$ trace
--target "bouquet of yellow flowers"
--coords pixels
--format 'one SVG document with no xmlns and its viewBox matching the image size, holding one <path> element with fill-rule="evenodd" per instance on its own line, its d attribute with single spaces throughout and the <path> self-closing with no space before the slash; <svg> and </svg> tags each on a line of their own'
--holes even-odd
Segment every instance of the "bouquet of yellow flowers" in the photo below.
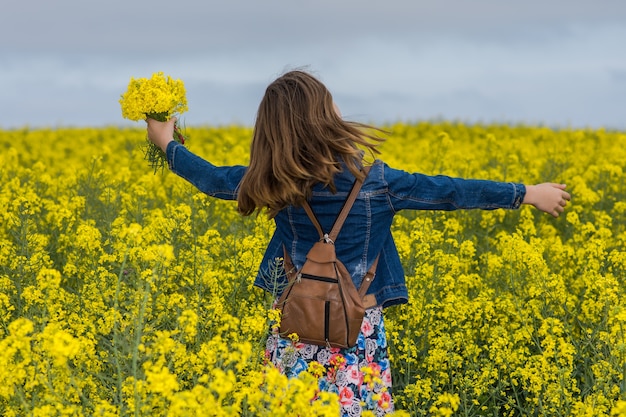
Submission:
<svg viewBox="0 0 626 417">
<path fill-rule="evenodd" d="M 127 90 L 121 97 L 119 101 L 124 118 L 135 121 L 143 120 L 150 118 L 160 121 L 167 121 L 172 117 L 188 110 L 184 83 L 180 80 L 175 80 L 161 72 L 156 72 L 150 79 L 144 78 L 131 78 Z M 147 144 L 145 148 L 145 158 L 155 170 L 165 167 L 166 157 L 164 152 L 146 138 Z M 180 143 L 185 144 L 185 136 L 181 133 L 177 120 L 173 138 Z"/>
</svg>

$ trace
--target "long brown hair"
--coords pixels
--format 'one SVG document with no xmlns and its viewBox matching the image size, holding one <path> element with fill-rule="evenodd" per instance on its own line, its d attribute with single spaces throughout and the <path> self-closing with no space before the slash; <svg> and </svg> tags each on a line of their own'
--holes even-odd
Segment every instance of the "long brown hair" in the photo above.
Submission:
<svg viewBox="0 0 626 417">
<path fill-rule="evenodd" d="M 251 146 L 249 166 L 241 182 L 238 192 L 238 209 L 241 214 L 248 215 L 266 208 L 271 219 L 281 210 L 290 205 L 299 206 L 310 197 L 313 184 L 322 183 L 332 191 L 336 191 L 333 176 L 342 170 L 342 160 L 353 176 L 363 178 L 361 170 L 363 150 L 367 150 L 373 155 L 380 152 L 375 148 L 384 140 L 371 132 L 381 132 L 376 128 L 361 123 L 344 121 L 336 110 L 332 97 L 325 85 L 304 70 L 294 70 L 284 74 L 269 85 L 259 106 Z"/>
</svg>

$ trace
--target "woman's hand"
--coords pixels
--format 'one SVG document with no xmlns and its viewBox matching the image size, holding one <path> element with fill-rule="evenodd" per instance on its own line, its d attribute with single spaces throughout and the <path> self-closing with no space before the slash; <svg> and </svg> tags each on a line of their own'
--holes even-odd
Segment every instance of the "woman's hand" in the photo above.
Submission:
<svg viewBox="0 0 626 417">
<path fill-rule="evenodd" d="M 547 213 L 556 218 L 563 212 L 566 205 L 571 199 L 571 195 L 565 191 L 566 185 L 564 184 L 548 183 L 542 183 L 542 184 L 526 186 L 526 194 L 522 204 L 531 204 L 538 209 Z"/>
<path fill-rule="evenodd" d="M 173 141 L 174 128 L 176 120 L 176 117 L 172 117 L 171 119 L 165 122 L 162 122 L 149 118 L 146 119 L 148 136 L 149 140 L 165 152 L 169 142 Z"/>
</svg>

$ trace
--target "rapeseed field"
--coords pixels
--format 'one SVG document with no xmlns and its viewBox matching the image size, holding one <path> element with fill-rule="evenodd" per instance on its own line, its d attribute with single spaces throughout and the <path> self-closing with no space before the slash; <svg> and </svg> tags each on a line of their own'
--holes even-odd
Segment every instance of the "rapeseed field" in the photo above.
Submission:
<svg viewBox="0 0 626 417">
<path fill-rule="evenodd" d="M 0 414 L 4 416 L 338 416 L 337 398 L 317 391 L 314 373 L 289 381 L 263 360 L 264 338 L 275 316 L 270 297 L 251 285 L 273 226 L 264 216 L 244 218 L 236 213 L 236 203 L 211 199 L 168 171 L 155 172 L 144 161 L 145 128 L 63 128 L 0 130 Z M 517 210 L 399 213 L 392 230 L 407 274 L 411 303 L 386 309 L 397 416 L 626 416 L 626 133 L 617 131 L 437 122 L 382 125 L 389 133 L 380 157 L 394 167 L 426 173 L 530 183 L 565 182 L 573 200 L 558 220 L 525 206 Z M 185 127 L 188 148 L 216 164 L 247 164 L 251 129 L 243 126 Z"/>
</svg>

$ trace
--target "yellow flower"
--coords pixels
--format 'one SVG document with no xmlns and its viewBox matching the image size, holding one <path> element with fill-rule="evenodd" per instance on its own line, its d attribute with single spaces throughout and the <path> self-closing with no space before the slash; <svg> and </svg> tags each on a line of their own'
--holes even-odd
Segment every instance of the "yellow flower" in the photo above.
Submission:
<svg viewBox="0 0 626 417">
<path fill-rule="evenodd" d="M 185 87 L 183 82 L 178 79 L 174 80 L 170 76 L 166 76 L 161 72 L 156 72 L 150 79 L 144 78 L 131 78 L 126 91 L 121 97 L 119 101 L 124 118 L 135 121 L 143 120 L 150 118 L 161 121 L 166 121 L 176 114 L 180 114 L 188 110 Z M 155 170 L 165 167 L 166 157 L 163 151 L 148 139 L 145 150 L 145 158 Z M 179 129 L 177 120 L 174 130 L 173 138 L 180 143 L 185 144 L 185 138 Z"/>
<path fill-rule="evenodd" d="M 279 328 L 280 328 L 281 318 L 282 311 L 278 309 L 270 309 L 267 314 L 268 314 L 268 319 L 271 324 L 271 328 L 273 332 L 278 332 Z"/>
<path fill-rule="evenodd" d="M 190 342 L 196 337 L 197 333 L 198 320 L 198 316 L 194 310 L 185 309 L 178 318 L 179 325 L 184 333 L 186 340 Z"/>
<path fill-rule="evenodd" d="M 458 394 L 452 394 L 445 392 L 439 395 L 433 406 L 429 409 L 431 414 L 437 416 L 445 416 L 447 417 L 452 416 L 459 407 L 460 401 Z"/>
<path fill-rule="evenodd" d="M 152 392 L 161 394 L 168 398 L 172 396 L 175 392 L 179 390 L 179 384 L 176 375 L 171 373 L 167 366 L 160 365 L 156 363 L 151 363 L 149 362 L 144 365 L 147 385 L 147 389 Z"/>
<path fill-rule="evenodd" d="M 611 417 L 626 417 L 626 400 L 620 400 L 616 402 L 615 406 L 611 411 Z"/>
<path fill-rule="evenodd" d="M 308 372 L 315 377 L 319 379 L 320 378 L 325 374 L 326 370 L 324 366 L 320 363 L 316 361 L 312 361 L 311 363 L 310 361 L 308 368 Z"/>
<path fill-rule="evenodd" d="M 60 328 L 59 324 L 51 323 L 46 326 L 41 335 L 43 349 L 51 358 L 56 366 L 62 367 L 66 365 L 68 360 L 73 358 L 78 355 L 82 348 L 80 341 L 75 338 L 66 331 Z"/>
<path fill-rule="evenodd" d="M 126 91 L 121 97 L 119 101 L 122 109 L 122 117 L 135 121 L 143 120 L 147 117 L 158 117 L 158 120 L 169 120 L 173 115 L 185 112 L 188 108 L 184 83 L 178 79 L 174 80 L 169 75 L 165 76 L 162 71 L 153 74 L 150 79 L 144 78 L 131 78 Z"/>
</svg>

